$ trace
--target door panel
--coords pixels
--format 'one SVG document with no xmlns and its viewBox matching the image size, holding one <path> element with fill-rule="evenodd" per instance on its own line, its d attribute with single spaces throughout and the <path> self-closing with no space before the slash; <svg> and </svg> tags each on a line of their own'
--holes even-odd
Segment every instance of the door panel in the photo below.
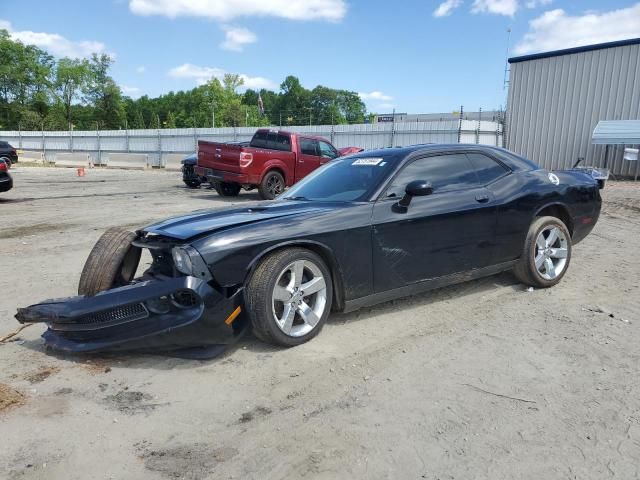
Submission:
<svg viewBox="0 0 640 480">
<path fill-rule="evenodd" d="M 317 140 L 301 137 L 299 140 L 299 150 L 295 175 L 296 177 L 296 181 L 300 180 L 320 166 L 320 154 Z"/>
<path fill-rule="evenodd" d="M 496 210 L 493 194 L 484 187 L 437 193 L 423 197 L 414 197 L 405 214 L 394 208 L 395 200 L 382 200 L 374 206 L 372 233 L 373 237 L 374 285 L 377 292 L 400 287 L 408 284 L 490 265 L 492 261 L 493 237 L 495 232 Z"/>
</svg>

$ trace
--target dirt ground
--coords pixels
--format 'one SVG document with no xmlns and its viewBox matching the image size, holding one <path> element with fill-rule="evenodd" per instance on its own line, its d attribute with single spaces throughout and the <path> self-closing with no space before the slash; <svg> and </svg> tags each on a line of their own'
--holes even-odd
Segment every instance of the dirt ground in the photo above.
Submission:
<svg viewBox="0 0 640 480">
<path fill-rule="evenodd" d="M 41 340 L 42 326 L 31 326 L 0 347 L 0 392 L 7 397 L 0 415 L 0 477 L 12 479 L 294 479 L 576 479 L 639 478 L 640 455 L 640 184 L 611 182 L 603 192 L 605 209 L 593 233 L 575 248 L 570 269 L 561 283 L 552 289 L 528 291 L 508 273 L 347 314 L 333 315 L 318 338 L 294 349 L 273 348 L 248 336 L 223 357 L 209 361 L 192 361 L 149 355 L 78 357 L 46 353 Z M 79 179 L 73 170 L 19 167 L 14 170 L 15 190 L 0 196 L 0 338 L 16 329 L 15 309 L 48 298 L 73 295 L 85 257 L 100 234 L 109 226 L 122 225 L 133 228 L 170 215 L 226 203 L 210 190 L 185 190 L 177 173 L 92 171 Z M 235 202 L 257 199 L 256 195 L 244 192 Z"/>
</svg>

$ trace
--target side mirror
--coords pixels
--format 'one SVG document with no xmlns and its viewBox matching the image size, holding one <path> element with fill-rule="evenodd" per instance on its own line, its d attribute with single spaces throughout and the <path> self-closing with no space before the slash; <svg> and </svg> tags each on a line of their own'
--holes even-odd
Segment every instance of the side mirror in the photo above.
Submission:
<svg viewBox="0 0 640 480">
<path fill-rule="evenodd" d="M 410 205 L 411 201 L 414 196 L 424 196 L 429 195 L 433 193 L 433 189 L 431 183 L 427 182 L 423 180 L 416 180 L 411 182 L 406 186 L 405 190 L 405 194 L 401 200 L 398 202 L 398 206 L 406 208 Z"/>
</svg>

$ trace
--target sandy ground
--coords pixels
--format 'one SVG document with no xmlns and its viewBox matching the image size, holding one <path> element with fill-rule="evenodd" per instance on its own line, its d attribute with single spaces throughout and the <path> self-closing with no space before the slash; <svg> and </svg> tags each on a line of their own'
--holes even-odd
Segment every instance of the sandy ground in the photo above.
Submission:
<svg viewBox="0 0 640 480">
<path fill-rule="evenodd" d="M 40 338 L 42 326 L 30 326 L 18 335 L 19 340 L 0 344 L 0 392 L 8 395 L 7 406 L 0 413 L 0 477 L 12 479 L 226 479 L 335 478 L 406 479 L 637 479 L 640 462 L 640 256 L 640 184 L 610 183 L 604 192 L 604 212 L 593 233 L 575 248 L 569 272 L 556 288 L 529 292 L 508 273 L 344 315 L 333 315 L 319 337 L 297 349 L 276 349 L 249 337 L 220 359 L 201 362 L 147 355 L 75 357 L 45 353 Z M 18 326 L 13 317 L 17 306 L 74 293 L 84 260 L 96 239 L 108 226 L 123 225 L 133 228 L 166 216 L 225 204 L 213 191 L 183 189 L 178 173 L 90 171 L 85 178 L 77 178 L 74 171 L 20 167 L 14 169 L 15 190 L 0 196 L 0 338 Z M 257 198 L 245 192 L 235 202 Z"/>
</svg>

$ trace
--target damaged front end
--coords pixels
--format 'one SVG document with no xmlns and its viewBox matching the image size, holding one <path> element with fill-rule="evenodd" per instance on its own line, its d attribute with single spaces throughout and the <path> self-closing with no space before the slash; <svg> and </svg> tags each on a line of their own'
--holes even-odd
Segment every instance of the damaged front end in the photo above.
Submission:
<svg viewBox="0 0 640 480">
<path fill-rule="evenodd" d="M 187 349 L 203 349 L 205 358 L 213 352 L 220 353 L 222 346 L 233 344 L 244 330 L 244 319 L 238 316 L 242 307 L 242 289 L 231 290 L 220 288 L 214 281 L 205 262 L 196 250 L 188 245 L 177 245 L 175 239 L 139 232 L 131 246 L 148 250 L 153 260 L 150 266 L 143 274 L 126 285 L 100 292 L 93 296 L 78 296 L 46 301 L 18 310 L 16 317 L 20 323 L 44 322 L 48 327 L 42 336 L 47 346 L 64 352 L 87 352 L 137 350 L 177 352 Z"/>
</svg>

